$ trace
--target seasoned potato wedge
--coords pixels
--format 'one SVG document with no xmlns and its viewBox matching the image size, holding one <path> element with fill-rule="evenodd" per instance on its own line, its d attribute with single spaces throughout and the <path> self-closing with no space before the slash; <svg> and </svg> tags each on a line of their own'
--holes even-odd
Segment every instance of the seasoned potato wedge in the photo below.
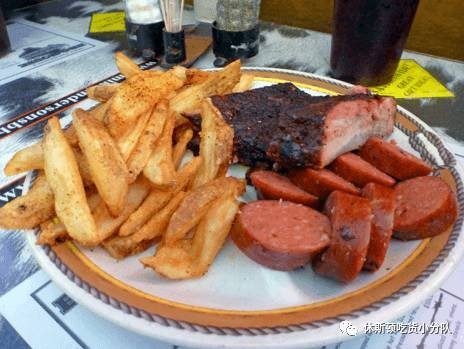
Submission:
<svg viewBox="0 0 464 349">
<path fill-rule="evenodd" d="M 50 245 L 52 246 L 64 241 L 69 238 L 69 236 L 64 225 L 61 223 L 57 217 L 40 224 L 40 233 L 37 239 L 36 244 L 41 245 Z"/>
<path fill-rule="evenodd" d="M 247 91 L 251 89 L 253 83 L 254 77 L 252 74 L 242 74 L 240 80 L 234 87 L 232 91 L 232 92 L 236 93 L 243 92 Z"/>
<path fill-rule="evenodd" d="M 76 160 L 71 147 L 67 141 L 61 129 L 58 119 L 54 116 L 48 122 L 45 128 L 45 135 L 43 140 L 44 162 L 45 174 L 48 182 L 55 196 L 55 210 L 58 217 L 65 227 L 71 237 L 80 243 L 87 246 L 95 246 L 99 242 L 97 229 L 87 201 L 82 180 Z"/>
<path fill-rule="evenodd" d="M 193 238 L 191 252 L 192 256 L 195 261 L 195 266 L 196 276 L 201 276 L 206 272 L 223 245 L 228 235 L 233 223 L 235 217 L 239 209 L 239 202 L 235 199 L 238 193 L 233 190 L 226 193 L 216 200 L 206 215 L 202 218 L 197 227 Z"/>
<path fill-rule="evenodd" d="M 22 196 L 17 198 L 0 208 L 0 227 L 7 229 L 30 229 L 35 227 L 41 223 L 53 217 L 55 213 L 54 204 L 54 197 L 53 192 L 43 173 L 40 173 L 29 192 Z"/>
<path fill-rule="evenodd" d="M 105 102 L 109 100 L 115 93 L 119 87 L 119 84 L 101 84 L 103 85 L 99 85 L 91 86 L 87 87 L 86 91 L 89 98 L 100 102 Z"/>
<path fill-rule="evenodd" d="M 9 160 L 4 169 L 4 173 L 8 176 L 10 176 L 29 171 L 36 169 L 43 169 L 43 158 L 42 143 L 36 143 L 19 151 Z"/>
<path fill-rule="evenodd" d="M 173 151 L 173 161 L 175 168 L 178 168 L 181 162 L 186 150 L 188 144 L 191 140 L 193 136 L 193 131 L 190 129 L 184 129 L 182 133 L 180 134 L 179 139 L 175 145 Z"/>
<path fill-rule="evenodd" d="M 139 66 L 135 63 L 128 57 L 121 52 L 116 52 L 115 55 L 115 61 L 119 71 L 127 78 L 129 78 L 138 74 L 142 72 L 142 70 L 138 67 Z"/>
<path fill-rule="evenodd" d="M 127 161 L 137 144 L 146 127 L 151 115 L 151 111 L 143 114 L 136 120 L 134 125 L 127 130 L 121 137 L 117 138 L 117 144 L 124 161 Z"/>
<path fill-rule="evenodd" d="M 232 128 L 224 121 L 216 108 L 212 104 L 208 98 L 202 104 L 202 120 L 200 148 L 200 154 L 203 158 L 203 162 L 193 183 L 193 188 L 200 186 L 219 176 L 224 176 L 226 173 L 232 158 L 234 133 Z"/>
<path fill-rule="evenodd" d="M 189 68 L 186 73 L 187 77 L 187 83 L 185 84 L 189 85 L 198 84 L 204 82 L 212 73 L 207 71 L 199 70 L 201 69 Z"/>
<path fill-rule="evenodd" d="M 124 224 L 120 227 L 119 235 L 124 236 L 128 236 L 135 233 L 138 230 L 158 211 L 167 204 L 172 197 L 178 192 L 184 190 L 192 180 L 201 163 L 201 158 L 199 157 L 194 158 L 181 169 L 178 174 L 176 187 L 168 190 L 153 189 L 139 208 L 134 212 L 130 216 Z"/>
<path fill-rule="evenodd" d="M 206 98 L 213 95 L 220 95 L 232 92 L 233 87 L 239 82 L 241 74 L 240 69 L 240 61 L 238 60 L 233 62 L 222 70 L 215 72 L 209 73 L 207 78 L 203 82 L 189 86 L 184 89 L 171 99 L 171 108 L 179 115 L 183 113 L 199 109 L 201 102 Z"/>
<path fill-rule="evenodd" d="M 145 257 L 140 259 L 140 262 L 146 267 L 152 268 L 155 271 L 162 276 L 171 279 L 186 279 L 194 277 L 195 273 L 193 262 L 190 252 L 192 243 L 191 240 L 180 240 L 170 246 L 164 245 L 157 249 L 155 256 Z"/>
<path fill-rule="evenodd" d="M 102 247 L 115 259 L 123 259 L 129 256 L 135 255 L 144 251 L 155 244 L 158 240 L 146 240 L 141 242 L 137 242 L 133 241 L 130 237 L 125 237 L 115 236 L 106 240 L 102 243 Z"/>
<path fill-rule="evenodd" d="M 91 117 L 88 117 L 83 110 L 76 109 L 73 114 L 73 121 L 82 151 L 88 163 L 91 176 L 96 187 L 101 197 L 108 207 L 109 210 L 113 216 L 119 215 L 123 210 L 126 203 L 129 181 L 127 167 L 119 151 L 117 146 L 107 131 L 103 123 Z"/>
<path fill-rule="evenodd" d="M 17 152 L 7 164 L 4 170 L 6 175 L 10 176 L 34 170 L 43 170 L 44 166 L 42 143 L 38 142 Z M 90 186 L 93 182 L 91 178 L 87 162 L 78 148 L 72 148 L 78 164 L 79 170 L 85 186 Z"/>
<path fill-rule="evenodd" d="M 237 179 L 232 177 L 221 177 L 223 178 L 218 178 L 190 191 L 172 217 L 163 239 L 164 243 L 168 246 L 179 240 L 184 238 L 189 231 L 196 226 L 201 219 L 206 213 L 215 200 L 226 192 L 231 187 L 239 185 L 244 186 L 243 181 Z"/>
<path fill-rule="evenodd" d="M 127 160 L 127 164 L 131 182 L 134 181 L 146 165 L 155 147 L 157 141 L 161 135 L 165 124 L 169 116 L 169 102 L 166 100 L 161 100 L 156 106 L 152 112 L 144 130 L 141 135 L 134 149 Z"/>
<path fill-rule="evenodd" d="M 127 203 L 124 207 L 123 211 L 118 216 L 114 217 L 111 215 L 106 205 L 102 202 L 97 206 L 93 212 L 93 214 L 96 224 L 99 236 L 100 242 L 107 239 L 116 233 L 117 230 L 127 219 L 141 204 L 148 194 L 150 190 L 150 184 L 142 178 L 129 186 L 129 190 L 127 198 Z"/>
<path fill-rule="evenodd" d="M 156 187 L 161 188 L 170 188 L 174 186 L 176 182 L 176 174 L 172 156 L 172 137 L 175 124 L 175 115 L 171 113 L 166 121 L 162 134 L 159 138 L 151 155 L 143 171 L 144 176 Z"/>
<path fill-rule="evenodd" d="M 121 85 L 116 92 L 108 102 L 109 106 L 105 118 L 108 127 L 111 135 L 116 139 L 124 135 L 132 126 L 138 118 L 145 114 L 150 112 L 156 103 L 181 87 L 186 82 L 170 71 L 160 74 L 153 71 L 144 71 L 131 77 Z"/>
<path fill-rule="evenodd" d="M 144 266 L 152 268 L 161 275 L 170 279 L 184 279 L 203 276 L 206 273 L 223 245 L 229 233 L 234 220 L 235 216 L 239 209 L 239 203 L 235 198 L 245 190 L 245 185 L 239 182 L 230 185 L 226 191 L 220 197 L 215 200 L 206 213 L 201 219 L 195 230 L 193 239 L 178 240 L 170 244 L 164 244 L 158 248 L 154 256 L 142 258 L 140 261 Z M 159 233 L 154 228 L 153 233 Z"/>
<path fill-rule="evenodd" d="M 186 197 L 186 192 L 180 191 L 159 211 L 150 218 L 143 226 L 143 227 L 130 237 L 135 241 L 138 242 L 145 240 L 150 240 L 163 235 L 170 221 L 171 217 L 182 201 Z"/>
</svg>

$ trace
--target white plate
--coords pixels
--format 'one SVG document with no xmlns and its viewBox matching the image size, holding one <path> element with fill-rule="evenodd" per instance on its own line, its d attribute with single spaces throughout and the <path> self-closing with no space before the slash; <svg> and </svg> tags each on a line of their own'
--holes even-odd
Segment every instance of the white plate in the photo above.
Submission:
<svg viewBox="0 0 464 349">
<path fill-rule="evenodd" d="M 361 331 L 365 324 L 395 319 L 418 305 L 436 290 L 454 268 L 461 257 L 464 249 L 461 234 L 463 198 L 462 181 L 453 156 L 443 145 L 434 131 L 409 112 L 399 107 L 397 126 L 392 137 L 403 147 L 424 157 L 434 165 L 435 172 L 457 189 L 460 212 L 459 218 L 453 230 L 436 238 L 420 241 L 406 242 L 392 241 L 385 263 L 379 271 L 373 274 L 363 273 L 354 282 L 345 286 L 317 275 L 309 267 L 291 272 L 273 271 L 260 266 L 243 255 L 229 240 L 208 273 L 200 279 L 181 281 L 169 281 L 161 278 L 148 269 L 143 269 L 136 256 L 117 262 L 100 249 L 89 250 L 70 243 L 52 248 L 35 245 L 35 235 L 29 234 L 29 244 L 40 265 L 65 292 L 78 302 L 108 320 L 136 332 L 175 344 L 208 348 L 306 348 L 353 338 L 339 331 L 340 320 L 348 320 Z M 311 94 L 343 93 L 350 85 L 332 79 L 294 71 L 262 68 L 248 68 L 256 77 L 254 88 L 281 81 L 290 81 Z M 243 168 L 236 166 L 230 172 L 235 175 L 243 175 Z M 140 255 L 153 254 L 153 248 Z"/>
</svg>

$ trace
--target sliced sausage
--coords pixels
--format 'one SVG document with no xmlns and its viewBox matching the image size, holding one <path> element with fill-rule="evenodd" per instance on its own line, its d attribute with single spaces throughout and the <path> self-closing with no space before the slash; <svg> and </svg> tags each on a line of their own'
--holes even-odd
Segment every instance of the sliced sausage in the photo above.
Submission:
<svg viewBox="0 0 464 349">
<path fill-rule="evenodd" d="M 455 196 L 448 184 L 438 177 L 426 176 L 415 178 L 401 182 L 395 188 L 396 207 L 394 221 L 394 237 L 403 240 L 408 240 L 421 239 L 435 236 L 447 230 L 454 222 L 457 216 L 457 204 Z"/>
<path fill-rule="evenodd" d="M 393 189 L 376 183 L 368 183 L 362 190 L 362 196 L 369 199 L 373 215 L 370 240 L 366 258 L 363 268 L 364 270 L 375 271 L 379 269 L 383 263 L 389 246 L 393 230 L 395 206 L 395 197 Z"/>
<path fill-rule="evenodd" d="M 331 170 L 341 177 L 359 187 L 362 187 L 371 182 L 378 183 L 387 186 L 393 186 L 396 182 L 393 178 L 384 173 L 354 153 L 347 153 L 338 157 L 331 165 Z"/>
<path fill-rule="evenodd" d="M 329 244 L 330 224 L 328 218 L 319 212 L 303 205 L 279 200 L 259 200 L 244 205 L 238 214 L 231 232 L 232 239 L 241 251 L 256 262 L 272 269 L 281 270 L 292 270 L 308 263 L 314 255 L 320 252 Z"/>
<path fill-rule="evenodd" d="M 304 190 L 324 200 L 332 191 L 338 190 L 353 194 L 359 194 L 360 190 L 351 183 L 340 177 L 331 171 L 324 169 L 317 170 L 309 168 L 301 169 L 289 171 L 289 177 L 292 182 Z"/>
<path fill-rule="evenodd" d="M 361 270 L 365 262 L 369 244 L 371 230 L 372 214 L 370 204 L 368 199 L 338 191 L 334 191 L 327 199 L 324 211 L 330 220 L 332 228 L 329 247 L 314 259 L 313 267 L 318 274 L 329 277 L 344 283 L 354 280 Z"/>
<path fill-rule="evenodd" d="M 397 179 L 403 180 L 419 176 L 425 176 L 431 173 L 432 167 L 417 157 L 407 152 L 399 147 L 394 143 L 390 143 L 378 137 L 372 137 L 360 149 L 360 156 L 380 170 Z"/>
<path fill-rule="evenodd" d="M 281 199 L 314 207 L 317 207 L 319 201 L 317 197 L 306 192 L 294 184 L 287 178 L 277 173 L 270 171 L 255 171 L 250 176 L 252 183 L 256 189 L 258 196 L 264 199 L 272 199 L 277 200 Z"/>
</svg>

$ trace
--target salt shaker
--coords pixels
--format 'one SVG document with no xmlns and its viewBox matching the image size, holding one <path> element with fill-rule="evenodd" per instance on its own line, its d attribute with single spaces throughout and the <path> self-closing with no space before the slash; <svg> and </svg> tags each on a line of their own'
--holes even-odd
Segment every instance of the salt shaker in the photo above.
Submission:
<svg viewBox="0 0 464 349">
<path fill-rule="evenodd" d="M 149 59 L 163 53 L 163 30 L 164 24 L 159 5 L 159 0 L 124 0 L 126 16 L 126 29 L 129 47 L 134 55 L 143 57 Z"/>
<path fill-rule="evenodd" d="M 217 5 L 217 18 L 213 25 L 212 31 L 213 35 L 213 51 L 217 59 L 214 63 L 217 66 L 222 66 L 233 60 L 253 57 L 259 52 L 259 20 L 260 0 L 218 0 Z"/>
</svg>

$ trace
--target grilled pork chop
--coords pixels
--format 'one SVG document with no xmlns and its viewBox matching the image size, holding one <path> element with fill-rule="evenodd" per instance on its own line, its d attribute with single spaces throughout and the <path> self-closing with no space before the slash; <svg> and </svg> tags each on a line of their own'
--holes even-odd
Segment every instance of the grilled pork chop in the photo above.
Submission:
<svg viewBox="0 0 464 349">
<path fill-rule="evenodd" d="M 389 97 L 381 97 L 369 94 L 359 94 L 316 97 L 305 93 L 289 82 L 256 89 L 245 92 L 211 97 L 212 102 L 222 115 L 225 121 L 233 127 L 235 136 L 234 143 L 235 153 L 239 162 L 252 167 L 269 167 L 275 163 L 286 168 L 306 166 L 321 168 L 327 165 L 339 155 L 357 148 L 366 142 L 372 136 L 382 137 L 390 134 L 393 130 L 394 115 L 396 110 L 396 101 Z"/>
</svg>

